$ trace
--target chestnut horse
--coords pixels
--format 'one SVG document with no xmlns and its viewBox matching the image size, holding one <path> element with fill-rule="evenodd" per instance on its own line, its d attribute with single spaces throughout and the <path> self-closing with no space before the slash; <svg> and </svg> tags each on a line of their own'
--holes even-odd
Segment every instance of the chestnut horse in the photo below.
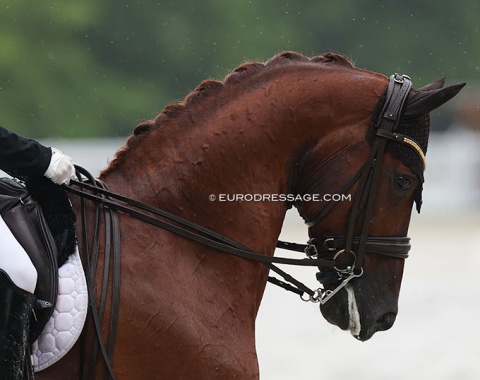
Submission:
<svg viewBox="0 0 480 380">
<path fill-rule="evenodd" d="M 381 112 L 389 79 L 383 75 L 356 68 L 343 56 L 331 53 L 311 58 L 287 51 L 264 63 L 245 63 L 221 81 L 206 80 L 179 104 L 169 106 L 153 120 L 140 124 L 100 178 L 114 192 L 164 210 L 221 234 L 260 255 L 273 256 L 287 209 L 294 206 L 306 221 L 310 221 L 309 236 L 323 239 L 326 233 L 345 236 L 353 205 L 347 200 L 326 205 L 303 195 L 355 193 L 362 179 L 356 176 L 369 158 L 377 119 Z M 116 379 L 254 379 L 259 377 L 255 340 L 255 320 L 270 271 L 261 263 L 220 253 L 215 249 L 120 213 L 121 245 L 121 278 L 118 329 L 112 364 Z M 399 125 L 412 140 L 419 139 L 416 147 L 403 144 L 401 149 L 394 148 L 396 141 L 389 141 L 375 181 L 376 195 L 371 201 L 371 215 L 359 208 L 358 221 L 364 215 L 370 237 L 406 237 L 414 201 L 420 202 L 423 173 L 421 158 L 426 150 L 429 127 L 428 113 L 456 95 L 463 85 L 444 88 L 441 79 L 419 90 L 408 89 Z M 375 332 L 391 328 L 395 319 L 404 263 L 402 258 L 366 253 L 360 272 L 321 307 L 322 314 L 331 323 L 351 332 L 358 339 L 367 341 Z M 94 334 L 90 332 L 67 356 L 51 367 L 37 374 L 38 379 L 80 379 L 84 358 L 81 347 Z M 95 284 L 98 299 L 104 261 L 100 256 Z M 96 374 L 87 378 L 110 378 L 99 358 Z M 75 210 L 80 213 L 79 198 L 71 195 Z M 94 220 L 92 215 L 85 223 L 87 231 L 93 228 Z M 353 228 L 356 235 L 361 235 L 362 223 L 356 223 Z M 263 195 L 261 201 L 248 201 L 254 194 Z M 108 317 L 102 330 L 108 336 Z M 319 267 L 324 276 L 332 269 Z M 83 234 L 79 224 L 78 237 Z M 112 308 L 109 302 L 105 314 Z"/>
</svg>

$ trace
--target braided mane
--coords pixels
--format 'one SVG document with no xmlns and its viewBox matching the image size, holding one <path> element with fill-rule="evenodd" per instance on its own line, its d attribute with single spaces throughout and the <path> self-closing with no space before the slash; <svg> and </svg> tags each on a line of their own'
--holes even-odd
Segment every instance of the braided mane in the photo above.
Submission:
<svg viewBox="0 0 480 380">
<path fill-rule="evenodd" d="M 288 51 L 277 54 L 269 60 L 263 63 L 257 62 L 247 62 L 242 64 L 225 77 L 223 81 L 210 79 L 204 81 L 199 85 L 179 103 L 167 105 L 161 113 L 157 115 L 154 119 L 143 122 L 135 127 L 133 133 L 127 140 L 125 146 L 118 150 L 108 168 L 103 171 L 102 174 L 107 174 L 113 170 L 123 158 L 125 154 L 133 145 L 137 144 L 141 137 L 147 133 L 152 129 L 168 122 L 176 119 L 185 113 L 190 107 L 206 100 L 214 95 L 218 95 L 226 88 L 234 85 L 247 78 L 251 78 L 274 68 L 283 67 L 300 63 L 330 65 L 354 69 L 354 66 L 350 59 L 342 55 L 334 53 L 329 53 L 312 57 L 308 57 L 295 52 Z"/>
</svg>

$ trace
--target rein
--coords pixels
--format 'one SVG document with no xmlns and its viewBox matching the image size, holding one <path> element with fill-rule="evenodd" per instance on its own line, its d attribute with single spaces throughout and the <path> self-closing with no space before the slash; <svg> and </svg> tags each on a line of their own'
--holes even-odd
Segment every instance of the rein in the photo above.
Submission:
<svg viewBox="0 0 480 380">
<path fill-rule="evenodd" d="M 107 378 L 116 380 L 112 363 L 118 325 L 118 313 L 120 301 L 120 227 L 117 210 L 140 220 L 227 253 L 243 258 L 260 262 L 281 276 L 286 282 L 269 276 L 268 281 L 289 291 L 296 293 L 305 301 L 320 302 L 320 290 L 313 290 L 279 268 L 274 264 L 285 264 L 289 265 L 335 267 L 335 261 L 323 258 L 294 259 L 278 257 L 270 257 L 258 254 L 238 243 L 220 234 L 175 215 L 146 204 L 109 191 L 106 185 L 93 177 L 90 173 L 81 167 L 76 166 L 78 180 L 71 180 L 69 185 L 64 185 L 65 189 L 81 198 L 83 257 L 87 265 L 86 275 L 89 298 L 89 304 L 94 326 L 96 337 L 93 342 L 93 346 L 90 350 L 85 346 L 85 357 L 90 356 L 90 367 L 84 369 L 83 379 L 93 378 L 99 350 L 105 362 Z M 105 230 L 104 271 L 99 305 L 97 305 L 93 284 L 99 255 L 100 217 L 100 211 L 101 205 L 104 211 Z M 102 330 L 107 300 L 107 293 L 111 271 L 113 286 L 111 300 L 110 324 L 108 338 L 108 346 L 105 345 Z M 95 218 L 92 247 L 89 242 L 85 200 L 92 200 L 95 204 Z M 300 252 L 306 251 L 307 245 L 279 241 L 277 245 L 280 248 Z M 180 225 L 173 224 L 164 219 L 168 219 Z M 109 269 L 111 260 L 112 264 L 113 269 Z M 86 181 L 82 181 L 82 176 L 86 177 Z M 303 298 L 305 292 L 309 298 Z"/>
<path fill-rule="evenodd" d="M 97 204 L 102 204 L 105 208 L 122 212 L 145 222 L 226 253 L 239 257 L 259 262 L 267 266 L 281 276 L 287 281 L 297 286 L 296 292 L 302 296 L 304 292 L 313 298 L 317 292 L 312 290 L 277 267 L 273 264 L 284 264 L 288 265 L 324 267 L 334 268 L 336 264 L 334 260 L 323 258 L 313 258 L 295 259 L 283 257 L 267 256 L 256 253 L 235 241 L 206 228 L 163 210 L 110 191 L 99 181 L 92 178 L 91 174 L 81 167 L 76 166 L 78 179 L 82 175 L 87 177 L 90 183 L 75 180 L 71 180 L 71 186 L 66 186 L 66 190 L 85 199 L 93 201 Z M 277 247 L 282 249 L 299 252 L 304 252 L 308 245 L 279 241 Z M 177 224 L 174 224 L 164 219 L 169 219 Z M 278 285 L 278 280 L 273 280 L 274 283 Z"/>
</svg>

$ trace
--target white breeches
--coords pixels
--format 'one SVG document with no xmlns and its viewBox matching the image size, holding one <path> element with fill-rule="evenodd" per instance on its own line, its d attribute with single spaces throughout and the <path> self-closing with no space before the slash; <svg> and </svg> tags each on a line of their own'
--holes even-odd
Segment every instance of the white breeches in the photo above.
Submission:
<svg viewBox="0 0 480 380">
<path fill-rule="evenodd" d="M 37 280 L 37 272 L 29 257 L 25 251 L 15 238 L 1 217 L 0 218 L 0 269 L 4 270 L 18 287 L 30 293 L 34 293 Z"/>
</svg>

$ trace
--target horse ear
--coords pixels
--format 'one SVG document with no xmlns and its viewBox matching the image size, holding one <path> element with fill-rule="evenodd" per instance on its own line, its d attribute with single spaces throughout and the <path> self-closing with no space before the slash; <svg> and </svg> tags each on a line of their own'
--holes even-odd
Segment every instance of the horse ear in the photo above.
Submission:
<svg viewBox="0 0 480 380">
<path fill-rule="evenodd" d="M 444 88 L 431 89 L 431 87 L 438 86 L 438 81 L 436 81 L 426 86 L 428 90 L 413 90 L 408 94 L 404 108 L 403 117 L 410 118 L 416 118 L 427 114 L 439 107 L 454 97 L 464 87 L 466 83 L 457 84 Z"/>
<path fill-rule="evenodd" d="M 443 88 L 445 81 L 445 77 L 440 78 L 416 90 L 421 91 L 426 91 L 439 89 Z"/>
</svg>

